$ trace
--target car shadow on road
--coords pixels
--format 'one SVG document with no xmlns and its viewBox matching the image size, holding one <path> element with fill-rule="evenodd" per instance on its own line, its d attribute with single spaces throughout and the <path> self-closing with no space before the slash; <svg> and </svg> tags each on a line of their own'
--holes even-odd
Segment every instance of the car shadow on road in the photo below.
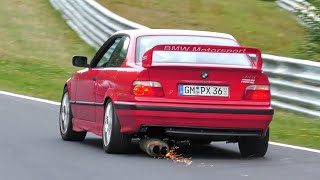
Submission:
<svg viewBox="0 0 320 180">
<path fill-rule="evenodd" d="M 100 138 L 87 138 L 81 143 L 95 148 L 98 148 L 102 150 L 103 146 L 102 148 L 102 139 Z M 130 148 L 129 150 L 128 148 L 128 154 L 144 154 L 140 149 L 138 144 L 137 142 L 133 142 L 131 147 Z"/>
<path fill-rule="evenodd" d="M 187 158 L 192 157 L 192 159 L 231 159 L 235 160 L 237 159 L 241 159 L 240 153 L 239 153 L 238 149 L 231 145 L 223 145 L 223 147 L 222 148 L 220 144 L 219 145 L 215 145 L 215 143 L 213 143 L 209 145 L 194 145 L 192 146 L 188 145 L 182 146 L 184 145 L 180 145 L 178 150 L 176 150 L 176 154 L 181 154 L 182 156 Z M 124 155 L 118 154 L 118 156 L 129 156 L 127 155 L 134 156 L 148 156 L 140 149 L 137 141 L 133 141 L 132 145 L 130 149 L 128 149 L 128 153 Z M 102 150 L 102 142 L 101 138 L 86 138 L 81 144 Z"/>
<path fill-rule="evenodd" d="M 207 158 L 216 159 L 241 159 L 241 157 L 239 151 L 234 149 L 229 149 L 216 146 L 213 142 L 212 144 L 208 145 L 198 145 L 192 146 L 188 149 L 182 152 L 182 154 L 184 154 L 193 158 L 194 159 L 202 159 L 204 158 L 209 159 Z"/>
</svg>

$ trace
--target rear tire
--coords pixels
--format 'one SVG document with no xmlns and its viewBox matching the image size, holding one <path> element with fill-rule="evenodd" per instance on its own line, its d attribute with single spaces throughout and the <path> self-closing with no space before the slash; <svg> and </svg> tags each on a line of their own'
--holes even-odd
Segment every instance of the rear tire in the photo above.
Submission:
<svg viewBox="0 0 320 180">
<path fill-rule="evenodd" d="M 87 131 L 81 132 L 79 132 L 73 131 L 72 126 L 72 119 L 73 117 L 70 104 L 69 95 L 67 87 L 66 87 L 63 92 L 63 94 L 61 102 L 59 118 L 59 124 L 60 134 L 63 140 L 68 141 L 82 141 L 85 139 Z"/>
<path fill-rule="evenodd" d="M 124 134 L 120 132 L 120 124 L 117 118 L 114 107 L 112 101 L 108 100 L 106 104 L 105 109 L 104 121 L 103 126 L 103 136 L 102 140 L 103 148 L 107 153 L 124 153 L 128 152 L 129 149 L 131 144 L 131 135 Z"/>
<path fill-rule="evenodd" d="M 265 137 L 241 137 L 238 143 L 240 152 L 241 152 L 241 156 L 245 158 L 250 157 L 264 157 L 266 153 L 268 148 L 269 138 L 269 130 L 268 130 Z"/>
</svg>

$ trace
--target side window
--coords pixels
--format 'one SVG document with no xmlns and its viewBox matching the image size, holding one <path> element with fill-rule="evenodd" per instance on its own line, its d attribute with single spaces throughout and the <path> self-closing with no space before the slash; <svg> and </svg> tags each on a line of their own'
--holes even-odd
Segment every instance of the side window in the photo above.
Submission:
<svg viewBox="0 0 320 180">
<path fill-rule="evenodd" d="M 130 38 L 126 36 L 124 36 L 119 43 L 115 50 L 110 59 L 109 67 L 120 67 L 123 63 L 127 55 L 129 45 L 130 41 Z"/>
<path fill-rule="evenodd" d="M 102 58 L 101 58 L 96 66 L 96 67 L 100 68 L 101 67 L 107 67 L 108 64 L 111 58 L 111 57 L 114 53 L 116 48 L 120 42 L 122 38 L 121 37 L 117 37 L 119 38 L 116 38 L 114 42 L 111 46 L 105 53 Z"/>
</svg>

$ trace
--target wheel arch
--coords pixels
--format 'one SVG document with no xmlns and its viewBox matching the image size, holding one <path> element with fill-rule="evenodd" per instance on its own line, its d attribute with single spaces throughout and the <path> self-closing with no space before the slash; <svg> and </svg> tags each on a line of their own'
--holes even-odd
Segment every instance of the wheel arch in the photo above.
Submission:
<svg viewBox="0 0 320 180">
<path fill-rule="evenodd" d="M 67 83 L 65 83 L 63 90 L 67 88 L 69 92 L 69 88 Z"/>
<path fill-rule="evenodd" d="M 113 104 L 114 106 L 114 102 L 118 100 L 116 99 L 117 97 L 115 92 L 114 94 L 114 89 L 110 89 L 110 90 L 106 92 L 103 104 L 104 109 L 106 108 L 108 100 L 109 102 L 110 100 Z M 117 113 L 116 108 L 115 110 L 114 108 L 114 113 L 118 114 Z M 119 124 L 121 130 L 121 121 L 119 121 Z"/>
<path fill-rule="evenodd" d="M 107 102 L 110 100 L 112 101 L 112 99 L 108 96 L 106 96 L 103 104 L 105 108 Z"/>
<path fill-rule="evenodd" d="M 66 87 L 67 88 L 69 95 L 70 100 L 74 100 L 75 98 L 75 94 L 71 91 L 73 90 L 72 86 L 72 82 L 70 77 L 65 83 L 64 86 L 63 91 Z"/>
<path fill-rule="evenodd" d="M 115 89 L 111 88 L 109 88 L 105 94 L 104 102 L 103 105 L 106 106 L 106 102 L 107 104 L 108 100 L 111 100 L 113 102 L 117 100 L 116 97 L 117 97 L 115 91 L 114 93 Z"/>
</svg>

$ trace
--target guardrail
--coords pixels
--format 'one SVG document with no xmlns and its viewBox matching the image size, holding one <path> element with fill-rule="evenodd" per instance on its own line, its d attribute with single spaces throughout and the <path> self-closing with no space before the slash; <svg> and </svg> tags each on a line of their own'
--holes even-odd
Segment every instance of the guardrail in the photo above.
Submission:
<svg viewBox="0 0 320 180">
<path fill-rule="evenodd" d="M 264 64 L 263 69 L 270 77 L 272 97 L 273 97 L 272 104 L 274 106 L 314 116 L 320 117 L 320 63 L 305 60 L 301 60 L 271 55 L 263 54 Z M 53 6 L 62 13 L 70 27 L 79 33 L 80 37 L 90 45 L 98 49 L 107 39 L 112 34 L 117 31 L 127 29 L 142 29 L 147 27 L 138 24 L 125 19 L 115 14 L 103 7 L 98 3 L 93 0 L 50 0 Z"/>
<path fill-rule="evenodd" d="M 271 55 L 263 54 L 264 63 L 263 70 L 269 75 L 269 79 L 271 84 L 271 90 L 273 99 L 272 102 L 273 106 L 284 108 L 289 110 L 306 114 L 314 116 L 320 117 L 320 63 L 315 62 L 311 61 L 288 58 Z"/>
<path fill-rule="evenodd" d="M 277 0 L 276 3 L 281 7 L 289 11 L 294 12 L 300 11 L 300 12 L 305 14 L 312 18 L 316 21 L 320 21 L 320 15 L 315 12 L 315 11 L 317 8 L 305 0 Z"/>
<path fill-rule="evenodd" d="M 68 25 L 77 32 L 82 39 L 90 45 L 97 49 L 106 41 L 108 37 L 112 35 L 114 32 L 125 29 L 142 29 L 147 27 L 141 25 L 130 21 L 123 18 L 113 13 L 102 6 L 94 0 L 50 0 L 51 4 L 58 10 L 62 13 L 63 16 L 66 20 Z"/>
</svg>

